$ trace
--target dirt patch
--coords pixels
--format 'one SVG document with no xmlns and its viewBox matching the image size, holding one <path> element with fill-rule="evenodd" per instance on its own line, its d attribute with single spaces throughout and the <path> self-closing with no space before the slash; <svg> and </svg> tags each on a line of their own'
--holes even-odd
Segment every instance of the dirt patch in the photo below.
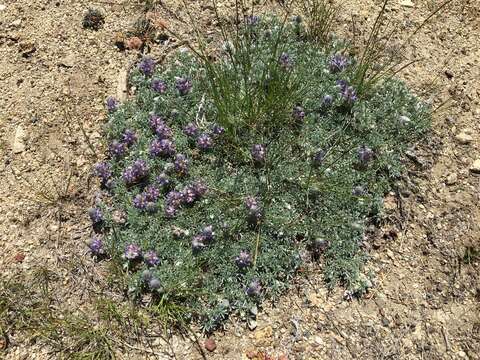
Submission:
<svg viewBox="0 0 480 360">
<path fill-rule="evenodd" d="M 208 357 L 219 359 L 243 359 L 262 351 L 271 355 L 299 359 L 357 358 L 447 359 L 477 359 L 480 351 L 478 256 L 472 256 L 480 247 L 479 175 L 472 171 L 474 162 L 480 158 L 479 128 L 480 112 L 480 7 L 477 2 L 464 0 L 453 2 L 433 18 L 408 44 L 406 54 L 411 59 L 422 59 L 400 75 L 418 95 L 431 102 L 436 109 L 431 140 L 411 150 L 408 161 L 409 175 L 388 198 L 390 221 L 372 233 L 369 267 L 376 279 L 372 290 L 361 300 L 347 301 L 341 288 L 329 293 L 322 283 L 321 269 L 306 269 L 308 276 L 298 280 L 290 292 L 260 311 L 254 331 L 233 320 L 226 325 L 225 331 L 214 334 L 216 348 Z M 0 76 L 3 85 L 0 89 L 0 153 L 1 197 L 0 240 L 4 247 L 0 260 L 3 277 L 18 273 L 30 274 L 40 267 L 56 270 L 56 297 L 65 307 L 90 309 L 89 295 L 107 288 L 105 267 L 95 265 L 86 253 L 84 242 L 89 236 L 86 210 L 95 196 L 89 170 L 96 159 L 88 143 L 101 155 L 104 98 L 117 92 L 119 76 L 139 56 L 137 51 L 120 52 L 115 46 L 116 33 L 131 27 L 143 8 L 134 4 L 34 1 L 22 0 L 0 6 Z M 147 343 L 115 343 L 120 358 L 168 357 L 176 354 L 177 358 L 202 358 L 197 346 L 178 337 L 170 337 L 167 342 L 160 340 Z M 393 1 L 388 16 L 399 30 L 391 44 L 397 47 L 439 4 L 433 1 Z M 375 1 L 345 1 L 337 29 L 346 36 L 359 39 L 374 20 L 379 8 Z M 187 38 L 193 39 L 193 30 L 182 6 L 174 1 L 164 1 L 159 15 Z M 28 345 L 13 333 L 6 355 L 9 359 L 56 357 L 40 343 Z M 106 15 L 105 24 L 99 31 L 84 30 L 81 26 L 83 15 L 89 6 L 99 7 Z M 213 8 L 192 3 L 192 10 L 201 28 L 214 29 Z M 152 54 L 162 57 L 175 43 L 151 44 Z"/>
</svg>

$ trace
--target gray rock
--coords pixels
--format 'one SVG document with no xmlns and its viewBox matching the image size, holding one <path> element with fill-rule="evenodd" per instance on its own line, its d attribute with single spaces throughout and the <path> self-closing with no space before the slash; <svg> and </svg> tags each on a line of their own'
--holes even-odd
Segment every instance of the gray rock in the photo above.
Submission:
<svg viewBox="0 0 480 360">
<path fill-rule="evenodd" d="M 24 130 L 19 124 L 15 130 L 15 134 L 13 140 L 12 147 L 12 151 L 17 154 L 23 152 L 25 149 L 25 143 L 24 143 L 26 135 Z"/>
<path fill-rule="evenodd" d="M 471 172 L 475 173 L 480 174 L 480 157 L 479 159 L 475 160 L 471 166 L 470 169 Z"/>
</svg>

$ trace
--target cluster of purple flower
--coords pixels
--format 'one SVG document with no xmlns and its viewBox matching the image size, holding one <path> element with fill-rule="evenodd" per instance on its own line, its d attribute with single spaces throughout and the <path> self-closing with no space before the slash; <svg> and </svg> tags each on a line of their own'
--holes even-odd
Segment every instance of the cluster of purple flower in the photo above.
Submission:
<svg viewBox="0 0 480 360">
<path fill-rule="evenodd" d="M 262 210 L 257 199 L 256 198 L 252 196 L 248 196 L 245 200 L 245 206 L 248 212 L 248 217 L 247 219 L 250 224 L 251 225 L 256 226 L 261 221 L 262 217 Z"/>
<path fill-rule="evenodd" d="M 143 210 L 154 211 L 156 207 L 156 203 L 160 195 L 160 191 L 154 186 L 149 186 L 141 193 L 136 195 L 133 200 L 133 204 L 136 209 Z"/>
<path fill-rule="evenodd" d="M 336 73 L 341 72 L 345 70 L 349 64 L 349 62 L 348 58 L 341 54 L 335 54 L 330 60 L 329 68 L 331 73 Z"/>
<path fill-rule="evenodd" d="M 175 171 L 180 175 L 182 176 L 187 174 L 188 172 L 188 168 L 189 162 L 185 155 L 181 154 L 177 154 L 175 157 L 174 166 Z"/>
<path fill-rule="evenodd" d="M 244 269 L 248 267 L 252 264 L 252 260 L 251 255 L 248 251 L 244 250 L 242 250 L 239 255 L 235 258 L 235 262 L 237 266 L 241 269 Z"/>
<path fill-rule="evenodd" d="M 357 96 L 356 91 L 353 86 L 351 86 L 344 80 L 338 80 L 337 83 L 338 88 L 339 87 L 341 96 L 346 103 L 351 105 L 352 104 L 357 100 Z"/>
<path fill-rule="evenodd" d="M 156 266 L 161 262 L 157 254 L 154 250 L 150 250 L 143 253 L 141 247 L 135 244 L 127 244 L 125 247 L 123 258 L 129 261 L 136 261 L 143 260 L 147 266 L 152 267 Z"/>
<path fill-rule="evenodd" d="M 103 215 L 103 214 L 100 208 L 96 207 L 95 208 L 91 208 L 88 210 L 88 214 L 90 218 L 92 223 L 95 224 L 101 223 L 104 220 Z"/>
<path fill-rule="evenodd" d="M 169 139 L 161 139 L 155 138 L 152 142 L 149 149 L 149 152 L 152 157 L 159 156 L 163 156 L 167 157 L 172 156 L 176 153 L 176 148 L 174 143 Z"/>
<path fill-rule="evenodd" d="M 213 146 L 213 142 L 211 137 L 206 133 L 203 133 L 199 135 L 197 139 L 197 146 L 200 150 L 204 150 L 204 151 L 208 150 Z"/>
<path fill-rule="evenodd" d="M 160 188 L 164 189 L 168 187 L 170 183 L 170 181 L 165 173 L 162 173 L 158 175 L 155 180 L 157 184 Z"/>
<path fill-rule="evenodd" d="M 155 60 L 149 57 L 144 57 L 138 64 L 137 66 L 140 72 L 141 72 L 146 76 L 152 76 L 155 70 L 156 64 Z"/>
<path fill-rule="evenodd" d="M 160 94 L 164 94 L 165 93 L 167 89 L 167 85 L 166 84 L 163 80 L 159 79 L 154 79 L 153 81 L 152 79 L 151 87 L 154 91 Z"/>
<path fill-rule="evenodd" d="M 109 96 L 106 100 L 106 107 L 108 112 L 113 112 L 117 110 L 120 104 L 118 100 L 115 98 L 111 96 Z"/>
<path fill-rule="evenodd" d="M 191 122 L 192 123 L 188 123 L 183 129 L 184 134 L 185 134 L 190 137 L 195 137 L 197 136 L 199 132 L 199 128 L 198 127 L 195 123 Z"/>
<path fill-rule="evenodd" d="M 249 296 L 257 296 L 261 294 L 262 288 L 262 287 L 259 280 L 255 279 L 254 280 L 253 279 L 247 288 L 246 287 L 245 293 Z"/>
<path fill-rule="evenodd" d="M 165 213 L 167 217 L 174 217 L 178 210 L 181 205 L 190 205 L 199 200 L 204 196 L 207 191 L 207 187 L 202 181 L 198 180 L 188 185 L 181 191 L 172 190 L 166 195 L 165 204 Z"/>
<path fill-rule="evenodd" d="M 180 95 L 182 96 L 186 95 L 190 92 L 192 88 L 192 84 L 191 80 L 186 77 L 176 77 L 175 79 L 176 83 L 176 87 L 179 92 Z"/>
<path fill-rule="evenodd" d="M 149 169 L 147 163 L 143 160 L 140 159 L 135 161 L 132 165 L 128 166 L 124 171 L 122 175 L 123 179 L 127 185 L 129 185 L 135 183 L 144 178 L 148 175 L 149 171 Z"/>
<path fill-rule="evenodd" d="M 136 134 L 133 130 L 128 129 L 122 134 L 122 137 L 121 141 L 115 140 L 110 144 L 109 149 L 110 154 L 112 157 L 119 158 L 123 156 L 126 152 L 127 148 L 135 143 L 137 139 L 137 135 Z"/>
<path fill-rule="evenodd" d="M 363 145 L 359 147 L 358 152 L 358 159 L 361 165 L 365 166 L 366 165 L 373 159 L 375 155 L 374 151 L 370 148 L 364 145 Z"/>
<path fill-rule="evenodd" d="M 138 138 L 136 133 L 132 130 L 130 129 L 126 129 L 122 135 L 122 140 L 123 142 L 127 147 L 132 145 L 136 142 Z"/>
<path fill-rule="evenodd" d="M 245 17 L 245 24 L 248 26 L 256 26 L 260 21 L 260 17 L 255 15 L 250 15 Z"/>
<path fill-rule="evenodd" d="M 105 251 L 103 246 L 103 242 L 100 237 L 96 236 L 95 236 L 88 242 L 88 246 L 93 256 L 101 256 L 105 255 Z"/>
<path fill-rule="evenodd" d="M 94 168 L 93 172 L 95 176 L 99 177 L 104 184 L 109 180 L 112 175 L 111 166 L 109 163 L 105 162 L 100 162 L 95 165 Z"/>
<path fill-rule="evenodd" d="M 266 154 L 266 150 L 264 145 L 260 144 L 256 144 L 254 145 L 253 145 L 250 152 L 253 160 L 257 165 L 261 165 L 265 163 Z"/>
<path fill-rule="evenodd" d="M 202 249 L 206 247 L 207 243 L 213 241 L 214 235 L 213 228 L 210 224 L 210 226 L 206 226 L 201 232 L 193 237 L 192 242 L 192 250 L 195 252 L 201 251 Z"/>
<path fill-rule="evenodd" d="M 215 137 L 221 135 L 225 132 L 224 128 L 216 124 L 215 123 L 212 127 L 211 135 L 206 132 L 200 133 L 200 130 L 196 124 L 192 122 L 188 124 L 183 128 L 183 132 L 188 136 L 192 138 L 196 138 L 196 144 L 199 149 L 205 151 L 211 149 L 213 144 L 212 134 L 214 138 Z"/>
<path fill-rule="evenodd" d="M 153 267 L 153 266 L 157 266 L 160 262 L 160 260 L 157 254 L 154 250 L 148 250 L 143 256 L 144 260 L 147 265 Z"/>
<path fill-rule="evenodd" d="M 149 120 L 149 124 L 152 129 L 158 137 L 158 138 L 163 139 L 171 138 L 172 134 L 172 131 L 160 116 L 156 115 L 151 115 Z"/>
</svg>

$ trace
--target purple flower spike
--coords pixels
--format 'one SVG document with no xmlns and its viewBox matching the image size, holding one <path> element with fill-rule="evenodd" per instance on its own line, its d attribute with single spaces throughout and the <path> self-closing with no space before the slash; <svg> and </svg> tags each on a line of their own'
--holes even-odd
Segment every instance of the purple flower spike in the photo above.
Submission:
<svg viewBox="0 0 480 360">
<path fill-rule="evenodd" d="M 112 174 L 111 170 L 111 166 L 109 163 L 105 162 L 101 162 L 101 163 L 96 164 L 94 168 L 94 175 L 100 178 L 104 182 L 105 182 L 110 178 Z"/>
<path fill-rule="evenodd" d="M 251 225 L 256 226 L 260 221 L 262 217 L 262 211 L 258 202 L 257 199 L 252 196 L 250 196 L 246 198 L 245 202 L 245 206 L 248 212 L 248 221 Z"/>
<path fill-rule="evenodd" d="M 122 157 L 125 154 L 126 150 L 126 144 L 122 142 L 116 140 L 112 142 L 109 147 L 109 152 L 113 157 L 118 158 Z"/>
<path fill-rule="evenodd" d="M 329 66 L 331 74 L 332 73 L 336 73 L 341 72 L 345 70 L 349 64 L 348 58 L 340 54 L 336 54 L 331 58 Z"/>
<path fill-rule="evenodd" d="M 130 244 L 126 246 L 124 254 L 124 258 L 131 261 L 132 260 L 136 260 L 142 257 L 142 253 L 141 249 L 138 245 L 134 244 Z"/>
<path fill-rule="evenodd" d="M 120 104 L 118 100 L 111 96 L 106 99 L 106 107 L 109 113 L 114 112 L 118 109 L 118 108 Z"/>
<path fill-rule="evenodd" d="M 252 158 L 256 164 L 262 164 L 265 162 L 266 152 L 265 146 L 260 144 L 255 144 L 257 145 L 253 145 L 251 149 L 251 154 Z"/>
<path fill-rule="evenodd" d="M 180 95 L 182 96 L 186 95 L 191 91 L 192 87 L 192 83 L 188 78 L 184 77 L 177 77 L 176 80 L 176 87 L 179 92 Z"/>
<path fill-rule="evenodd" d="M 292 112 L 292 116 L 295 120 L 299 121 L 303 121 L 305 116 L 305 112 L 303 108 L 302 107 L 297 105 L 297 106 L 294 107 Z"/>
<path fill-rule="evenodd" d="M 157 79 L 153 79 L 151 85 L 152 90 L 153 90 L 158 93 L 161 94 L 165 93 L 167 88 L 166 84 L 163 80 Z"/>
<path fill-rule="evenodd" d="M 136 160 L 133 164 L 125 169 L 122 176 L 126 184 L 132 184 L 144 178 L 148 175 L 149 169 L 147 163 L 143 160 Z"/>
<path fill-rule="evenodd" d="M 255 15 L 250 15 L 245 17 L 245 24 L 248 26 L 256 26 L 260 21 L 260 17 Z"/>
<path fill-rule="evenodd" d="M 284 69 L 287 70 L 291 69 L 293 66 L 293 61 L 290 56 L 290 55 L 286 53 L 282 53 L 280 56 L 279 61 L 280 66 Z"/>
<path fill-rule="evenodd" d="M 167 139 L 161 139 L 163 140 L 155 139 L 154 139 L 150 146 L 150 147 L 149 151 L 151 156 L 171 156 L 175 154 L 176 150 L 175 144 L 173 144 L 171 140 Z"/>
<path fill-rule="evenodd" d="M 104 255 L 105 253 L 105 251 L 103 247 L 103 243 L 101 239 L 99 237 L 95 236 L 89 241 L 88 246 L 92 254 L 92 255 L 97 256 Z"/>
<path fill-rule="evenodd" d="M 175 170 L 178 174 L 182 175 L 186 175 L 188 172 L 188 167 L 189 163 L 188 160 L 185 155 L 181 154 L 177 154 L 175 158 L 174 167 Z"/>
<path fill-rule="evenodd" d="M 200 150 L 204 150 L 205 151 L 211 148 L 213 144 L 213 142 L 211 138 L 208 134 L 204 133 L 197 138 L 197 146 Z"/>
<path fill-rule="evenodd" d="M 165 207 L 165 214 L 168 218 L 172 218 L 176 216 L 177 210 L 174 206 L 169 205 Z"/>
<path fill-rule="evenodd" d="M 102 212 L 100 208 L 91 208 L 90 210 L 89 208 L 88 214 L 93 224 L 97 224 L 103 221 L 104 220 Z"/>
<path fill-rule="evenodd" d="M 160 195 L 160 191 L 154 186 L 150 185 L 145 189 L 144 193 L 148 202 L 153 202 L 157 201 Z"/>
<path fill-rule="evenodd" d="M 374 151 L 370 148 L 364 145 L 362 145 L 358 150 L 358 158 L 361 164 L 363 165 L 367 165 L 374 157 Z"/>
<path fill-rule="evenodd" d="M 185 204 L 192 204 L 197 198 L 197 196 L 193 187 L 190 185 L 191 186 L 187 186 L 183 191 L 183 200 Z"/>
<path fill-rule="evenodd" d="M 149 124 L 152 129 L 153 130 L 155 131 L 157 127 L 165 125 L 163 118 L 157 115 L 153 114 L 149 116 Z"/>
<path fill-rule="evenodd" d="M 144 57 L 142 61 L 137 66 L 140 71 L 141 72 L 146 76 L 151 76 L 153 73 L 155 69 L 156 63 L 152 58 L 148 57 Z"/>
<path fill-rule="evenodd" d="M 143 258 L 145 262 L 148 266 L 157 266 L 160 262 L 160 260 L 157 254 L 154 250 L 150 250 L 146 252 L 145 253 L 143 257 Z"/>
<path fill-rule="evenodd" d="M 261 284 L 260 284 L 259 280 L 255 279 L 256 280 L 253 280 L 247 288 L 246 290 L 246 294 L 249 296 L 257 296 L 261 294 L 262 288 Z"/>
<path fill-rule="evenodd" d="M 138 138 L 136 133 L 132 130 L 130 129 L 126 129 L 128 130 L 125 130 L 122 136 L 122 139 L 123 143 L 127 146 L 131 146 L 132 145 L 136 142 Z"/>
<path fill-rule="evenodd" d="M 183 128 L 183 131 L 186 135 L 190 137 L 194 137 L 198 135 L 199 130 L 197 126 L 193 123 L 192 122 L 188 124 Z"/>
<path fill-rule="evenodd" d="M 147 207 L 148 202 L 147 197 L 144 193 L 142 193 L 136 195 L 133 200 L 133 206 L 138 209 L 141 210 L 145 210 Z"/>
<path fill-rule="evenodd" d="M 225 133 L 225 128 L 224 128 L 217 124 L 214 124 L 212 128 L 212 134 L 216 136 L 217 136 L 221 135 Z"/>
<path fill-rule="evenodd" d="M 235 258 L 235 262 L 240 269 L 244 269 L 250 266 L 252 262 L 252 260 L 251 256 L 249 252 L 245 250 L 242 250 L 239 255 Z"/>
</svg>

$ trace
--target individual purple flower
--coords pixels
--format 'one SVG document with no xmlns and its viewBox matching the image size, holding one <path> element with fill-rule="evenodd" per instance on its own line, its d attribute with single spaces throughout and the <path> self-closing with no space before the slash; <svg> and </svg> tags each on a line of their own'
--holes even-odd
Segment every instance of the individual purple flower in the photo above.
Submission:
<svg viewBox="0 0 480 360">
<path fill-rule="evenodd" d="M 265 162 L 266 154 L 266 150 L 264 145 L 260 144 L 256 144 L 254 145 L 253 145 L 250 152 L 253 160 L 256 164 L 262 164 Z"/>
<path fill-rule="evenodd" d="M 196 137 L 198 134 L 199 130 L 196 124 L 192 122 L 190 123 L 188 123 L 183 129 L 183 131 L 187 136 L 192 137 Z"/>
<path fill-rule="evenodd" d="M 208 134 L 204 133 L 202 133 L 197 139 L 197 146 L 200 150 L 204 150 L 205 151 L 211 148 L 213 144 L 213 142 L 211 138 Z"/>
<path fill-rule="evenodd" d="M 167 88 L 166 84 L 163 80 L 159 79 L 153 79 L 151 85 L 152 90 L 153 90 L 158 93 L 161 94 L 165 93 Z"/>
<path fill-rule="evenodd" d="M 128 260 L 136 260 L 142 257 L 142 253 L 141 249 L 138 245 L 134 244 L 130 244 L 125 247 L 124 256 L 124 258 Z"/>
<path fill-rule="evenodd" d="M 110 178 L 112 174 L 111 170 L 111 166 L 109 163 L 105 162 L 99 162 L 101 163 L 97 163 L 94 167 L 94 175 L 98 177 L 104 182 L 105 182 Z"/>
<path fill-rule="evenodd" d="M 244 269 L 250 266 L 252 262 L 252 260 L 251 256 L 249 252 L 245 250 L 242 250 L 239 255 L 235 258 L 235 262 L 237 266 L 241 269 Z"/>
<path fill-rule="evenodd" d="M 332 73 L 336 73 L 341 72 L 345 70 L 349 64 L 348 58 L 341 54 L 335 54 L 330 60 L 329 66 L 331 74 Z"/>
<path fill-rule="evenodd" d="M 135 196 L 133 200 L 133 206 L 138 209 L 140 210 L 144 210 L 147 208 L 148 202 L 147 197 L 144 193 L 140 193 Z"/>
<path fill-rule="evenodd" d="M 157 201 L 160 196 L 160 191 L 155 186 L 151 185 L 147 187 L 146 188 L 144 191 L 147 201 L 152 202 L 153 202 Z"/>
<path fill-rule="evenodd" d="M 192 249 L 194 253 L 196 253 L 202 250 L 206 247 L 203 237 L 199 235 L 196 235 L 192 240 Z"/>
<path fill-rule="evenodd" d="M 95 236 L 88 242 L 88 246 L 93 256 L 100 256 L 105 254 L 105 251 L 103 247 L 103 243 L 101 239 L 97 236 Z"/>
<path fill-rule="evenodd" d="M 171 156 L 175 154 L 176 150 L 175 144 L 170 140 L 168 139 L 154 139 L 151 144 L 149 150 L 149 152 L 151 156 Z"/>
<path fill-rule="evenodd" d="M 326 106 L 330 106 L 333 102 L 333 97 L 330 95 L 328 94 L 323 97 L 322 105 Z"/>
<path fill-rule="evenodd" d="M 154 250 L 150 250 L 146 252 L 145 252 L 143 256 L 143 258 L 145 262 L 148 266 L 157 266 L 160 262 L 160 260 L 157 254 Z"/>
<path fill-rule="evenodd" d="M 167 188 L 170 183 L 170 181 L 165 173 L 162 173 L 158 175 L 156 179 L 156 183 L 162 188 Z"/>
<path fill-rule="evenodd" d="M 164 124 L 162 124 L 155 128 L 155 132 L 160 139 L 166 139 L 171 138 L 172 134 L 172 131 L 168 125 Z"/>
<path fill-rule="evenodd" d="M 303 121 L 305 116 L 305 112 L 304 109 L 300 106 L 298 105 L 294 107 L 292 111 L 292 116 L 295 120 L 299 121 Z"/>
<path fill-rule="evenodd" d="M 262 288 L 261 284 L 260 284 L 259 280 L 255 279 L 249 284 L 249 285 L 245 291 L 248 296 L 257 296 L 261 294 Z"/>
<path fill-rule="evenodd" d="M 151 76 L 153 73 L 155 69 L 156 64 L 155 60 L 149 57 L 144 57 L 141 62 L 138 63 L 138 69 L 146 76 Z"/>
<path fill-rule="evenodd" d="M 293 61 L 290 56 L 290 55 L 284 52 L 284 53 L 281 54 L 279 58 L 279 63 L 282 68 L 286 70 L 288 70 L 292 68 L 293 66 Z"/>
<path fill-rule="evenodd" d="M 152 130 L 156 132 L 156 129 L 157 127 L 165 125 L 163 118 L 155 114 L 151 114 L 149 118 L 149 124 Z"/>
<path fill-rule="evenodd" d="M 185 155 L 181 154 L 177 154 L 175 158 L 174 164 L 174 168 L 177 173 L 181 175 L 186 175 L 188 171 L 188 168 L 189 162 Z"/>
<path fill-rule="evenodd" d="M 122 136 L 122 140 L 123 142 L 126 146 L 130 146 L 134 144 L 137 140 L 138 139 L 137 135 L 134 131 L 130 129 L 126 129 L 123 134 Z"/>
<path fill-rule="evenodd" d="M 118 100 L 111 96 L 106 99 L 106 107 L 109 113 L 114 112 L 118 109 L 118 108 L 120 104 Z"/>
<path fill-rule="evenodd" d="M 126 150 L 126 145 L 125 143 L 115 140 L 110 144 L 109 148 L 109 152 L 113 157 L 118 158 L 122 157 L 125 154 Z"/>
<path fill-rule="evenodd" d="M 192 83 L 188 78 L 184 77 L 176 77 L 176 87 L 180 94 L 181 95 L 183 96 L 187 94 L 191 91 L 192 87 Z"/>
<path fill-rule="evenodd" d="M 323 164 L 326 154 L 324 150 L 317 150 L 313 156 L 312 163 L 313 167 L 319 167 Z"/>
<path fill-rule="evenodd" d="M 172 218 L 176 215 L 177 211 L 177 208 L 171 205 L 166 205 L 164 209 L 165 214 L 168 218 Z"/>
<path fill-rule="evenodd" d="M 365 145 L 361 145 L 363 146 L 360 146 L 357 153 L 359 161 L 362 165 L 366 165 L 374 158 L 374 154 L 375 155 L 373 150 Z"/>
<path fill-rule="evenodd" d="M 103 214 L 100 208 L 96 207 L 95 208 L 91 208 L 88 210 L 88 214 L 92 223 L 95 224 L 101 223 L 104 220 L 103 215 Z"/>
<path fill-rule="evenodd" d="M 217 124 L 214 124 L 212 127 L 212 134 L 216 136 L 217 136 L 221 135 L 225 133 L 225 128 Z"/>
</svg>

